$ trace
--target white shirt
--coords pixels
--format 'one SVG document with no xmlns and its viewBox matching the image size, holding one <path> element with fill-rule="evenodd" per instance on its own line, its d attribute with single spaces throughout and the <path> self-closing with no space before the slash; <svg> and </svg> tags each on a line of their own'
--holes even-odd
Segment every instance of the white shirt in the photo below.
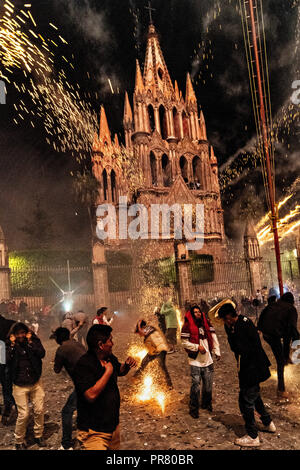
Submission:
<svg viewBox="0 0 300 470">
<path fill-rule="evenodd" d="M 113 317 L 112 316 L 110 320 L 109 321 L 105 315 L 103 315 L 103 323 L 106 325 L 110 326 L 113 321 Z M 99 324 L 99 321 L 95 318 L 93 322 L 93 324 Z"/>
<path fill-rule="evenodd" d="M 209 349 L 208 340 L 206 339 L 200 339 L 199 344 L 192 343 L 186 340 L 182 340 L 182 344 L 184 348 L 192 352 L 196 352 L 199 350 L 199 345 L 203 346 L 207 352 L 205 354 L 201 354 L 200 351 L 195 359 L 188 357 L 190 366 L 203 367 L 207 367 L 212 364 L 213 364 L 213 360 L 212 355 Z M 220 348 L 217 336 L 215 333 L 212 333 L 213 344 L 213 348 L 212 352 L 217 356 L 221 356 Z"/>
</svg>

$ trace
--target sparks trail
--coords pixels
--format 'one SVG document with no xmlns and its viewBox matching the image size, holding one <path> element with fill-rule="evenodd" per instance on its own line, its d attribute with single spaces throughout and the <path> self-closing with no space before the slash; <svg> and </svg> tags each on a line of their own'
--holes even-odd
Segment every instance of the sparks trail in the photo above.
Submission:
<svg viewBox="0 0 300 470">
<path fill-rule="evenodd" d="M 56 55 L 53 51 L 60 44 L 68 44 L 66 40 L 60 35 L 58 27 L 50 22 L 49 24 L 55 35 L 48 39 L 38 31 L 38 26 L 30 10 L 31 5 L 26 4 L 20 9 L 15 8 L 13 4 L 6 0 L 3 7 L 3 14 L 0 20 L 0 77 L 12 84 L 20 96 L 19 101 L 14 104 L 15 114 L 14 121 L 16 125 L 21 124 L 27 120 L 34 129 L 41 123 L 47 135 L 45 141 L 58 152 L 70 151 L 80 165 L 91 151 L 93 135 L 98 126 L 96 113 L 92 109 L 91 105 L 81 97 L 79 84 L 71 85 L 68 81 L 66 71 L 62 69 L 56 73 L 54 62 Z M 24 78 L 22 82 L 11 79 L 18 70 L 22 70 Z M 74 65 L 62 54 L 60 59 L 74 70 Z"/>
</svg>

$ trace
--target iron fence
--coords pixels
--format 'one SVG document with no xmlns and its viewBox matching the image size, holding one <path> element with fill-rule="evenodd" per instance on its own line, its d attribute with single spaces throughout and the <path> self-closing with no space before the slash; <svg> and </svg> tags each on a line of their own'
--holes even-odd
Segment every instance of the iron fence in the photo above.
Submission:
<svg viewBox="0 0 300 470">
<path fill-rule="evenodd" d="M 178 298 L 178 290 L 175 263 L 173 258 L 147 262 L 142 262 L 138 265 L 108 265 L 108 281 L 111 307 L 115 310 L 125 309 L 130 310 L 134 308 L 148 309 L 159 303 L 167 297 L 172 297 L 177 304 Z M 191 280 L 194 300 L 202 298 L 210 301 L 218 298 L 233 297 L 240 301 L 242 297 L 251 297 L 252 292 L 251 277 L 246 262 L 242 260 L 229 262 L 220 262 L 211 260 L 193 259 L 190 264 L 191 268 Z M 11 269 L 11 275 L 12 297 L 19 299 L 23 297 L 27 299 L 27 303 L 33 307 L 48 304 L 55 304 L 61 300 L 62 294 L 61 289 L 68 292 L 68 269 L 64 267 L 57 267 L 41 266 L 25 270 Z M 78 301 L 81 305 L 87 304 L 93 308 L 93 280 L 92 265 L 78 267 L 70 267 L 71 290 L 75 290 Z M 282 261 L 283 279 L 287 288 L 297 293 L 300 289 L 300 259 Z M 259 264 L 262 287 L 269 289 L 278 285 L 276 262 L 272 261 L 260 260 Z"/>
</svg>

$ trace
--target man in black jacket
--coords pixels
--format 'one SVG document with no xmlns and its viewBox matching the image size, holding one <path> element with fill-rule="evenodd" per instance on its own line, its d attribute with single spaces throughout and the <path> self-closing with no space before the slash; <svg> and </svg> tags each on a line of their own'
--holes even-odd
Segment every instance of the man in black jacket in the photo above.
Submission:
<svg viewBox="0 0 300 470">
<path fill-rule="evenodd" d="M 252 321 L 242 315 L 238 315 L 232 304 L 225 304 L 219 310 L 218 315 L 224 322 L 229 344 L 237 360 L 239 372 L 239 382 L 240 386 L 239 403 L 240 409 L 244 419 L 247 435 L 239 439 L 236 439 L 235 444 L 244 447 L 256 447 L 260 446 L 260 442 L 258 434 L 258 428 L 263 431 L 268 432 L 276 432 L 276 428 L 270 416 L 265 407 L 260 395 L 260 383 L 265 381 L 270 377 L 270 373 L 269 369 L 270 363 L 262 347 L 258 333 Z M 255 409 L 261 417 L 262 424 L 258 425 L 255 421 Z"/>
<path fill-rule="evenodd" d="M 28 329 L 26 325 L 22 323 L 16 323 L 11 329 L 9 335 L 9 339 L 7 343 L 7 362 L 13 383 L 13 394 L 17 408 L 18 414 L 15 431 L 16 446 L 16 450 L 24 450 L 27 446 L 25 439 L 26 432 L 29 416 L 29 397 L 33 405 L 34 415 L 34 428 L 35 442 L 40 447 L 45 447 L 45 442 L 43 438 L 44 422 L 44 391 L 40 379 L 42 372 L 42 359 L 45 355 L 45 351 L 38 337 Z"/>
<path fill-rule="evenodd" d="M 6 357 L 5 344 L 8 332 L 15 322 L 16 321 L 7 319 L 0 315 L 0 381 L 2 388 L 3 399 L 4 405 L 4 409 L 2 413 L 2 424 L 7 425 L 10 420 L 14 405 L 15 405 L 14 400 L 12 393 L 12 382 L 10 376 L 8 372 L 8 368 L 6 364 Z"/>
<path fill-rule="evenodd" d="M 299 339 L 300 336 L 297 327 L 298 314 L 296 309 L 294 306 L 294 298 L 293 294 L 288 292 L 284 294 L 278 302 L 270 302 L 272 296 L 268 301 L 269 305 L 263 310 L 259 319 L 258 326 L 259 331 L 261 331 L 265 340 L 270 346 L 275 357 L 277 365 L 278 389 L 277 393 L 280 398 L 287 398 L 289 393 L 285 390 L 284 375 L 284 366 L 289 363 L 289 358 L 291 342 Z"/>
</svg>

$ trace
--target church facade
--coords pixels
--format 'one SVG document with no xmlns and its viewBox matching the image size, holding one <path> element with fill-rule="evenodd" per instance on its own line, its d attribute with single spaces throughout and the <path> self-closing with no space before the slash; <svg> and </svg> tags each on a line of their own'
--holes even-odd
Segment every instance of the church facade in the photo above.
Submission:
<svg viewBox="0 0 300 470">
<path fill-rule="evenodd" d="M 146 54 L 143 73 L 137 60 L 136 67 L 135 87 L 132 104 L 126 92 L 125 98 L 123 122 L 126 151 L 134 153 L 138 171 L 142 173 L 143 183 L 135 191 L 134 202 L 142 204 L 150 209 L 151 204 L 204 204 L 204 246 L 197 254 L 209 255 L 215 260 L 221 261 L 225 259 L 225 234 L 218 175 L 218 163 L 212 146 L 208 141 L 205 121 L 203 112 L 198 110 L 198 105 L 190 75 L 187 73 L 185 96 L 180 92 L 177 82 L 172 82 L 160 45 L 158 35 L 153 24 L 149 25 Z M 113 140 L 103 106 L 100 113 L 100 132 L 94 137 L 93 152 L 93 172 L 99 183 L 99 196 L 97 204 L 113 203 L 118 211 L 119 196 L 127 196 L 129 201 L 133 202 L 133 196 L 130 192 L 122 170 L 115 162 L 114 155 L 121 151 L 117 135 Z M 174 255 L 174 241 L 171 236 L 169 240 L 158 240 L 154 255 L 161 258 Z M 126 249 L 128 241 L 118 239 L 112 242 L 106 241 L 106 249 Z M 99 242 L 94 243 L 94 263 L 100 263 L 104 261 Z"/>
</svg>

